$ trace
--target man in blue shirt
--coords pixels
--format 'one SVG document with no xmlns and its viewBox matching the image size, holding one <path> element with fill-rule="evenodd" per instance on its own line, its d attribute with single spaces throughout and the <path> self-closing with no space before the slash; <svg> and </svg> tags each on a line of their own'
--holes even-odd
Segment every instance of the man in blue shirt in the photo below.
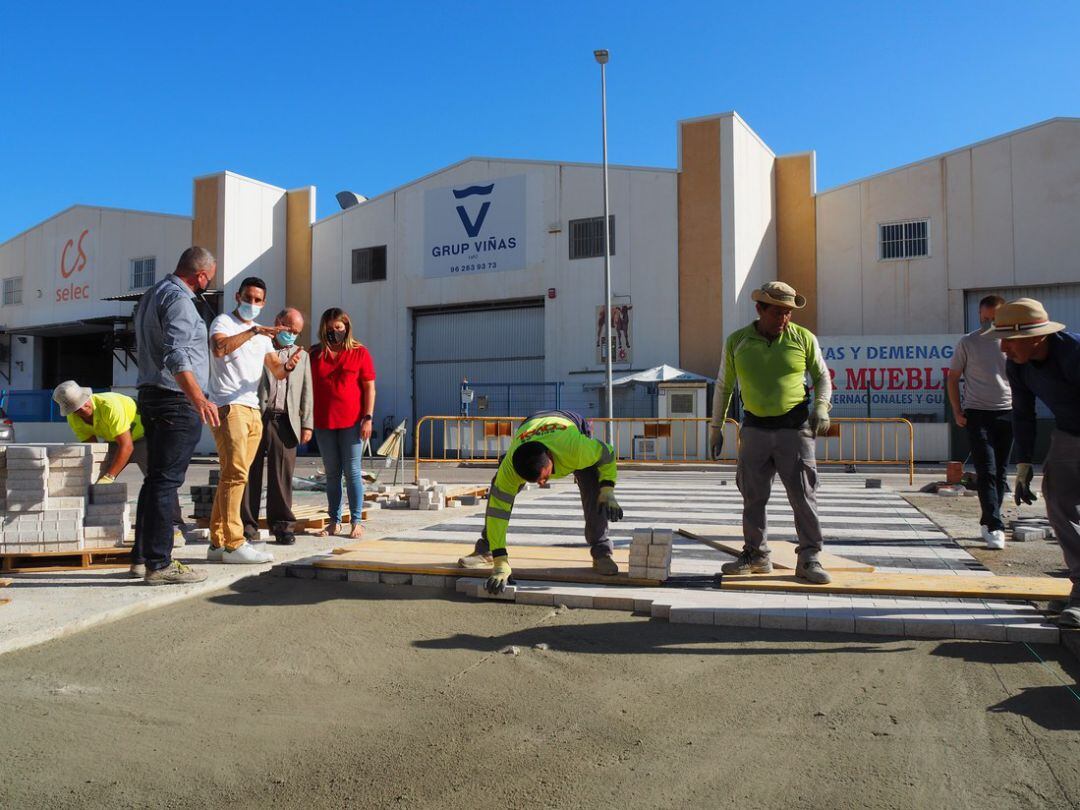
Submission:
<svg viewBox="0 0 1080 810">
<path fill-rule="evenodd" d="M 1013 422 L 1017 464 L 1014 498 L 1016 503 L 1033 503 L 1036 497 L 1031 490 L 1033 457 L 1036 427 L 1035 400 L 1040 399 L 1054 415 L 1055 423 L 1049 451 L 1044 462 L 1042 491 L 1051 525 L 1060 543 L 1072 585 L 1071 594 L 1059 617 L 1059 626 L 1080 628 L 1080 335 L 1064 331 L 1066 325 L 1051 321 L 1041 303 L 1033 299 L 1021 298 L 1001 306 L 984 336 L 1001 339 L 1001 349 L 1008 359 L 1006 372 L 1012 390 Z"/>
<path fill-rule="evenodd" d="M 202 424 L 219 425 L 217 409 L 205 395 L 209 365 L 207 327 L 194 302 L 196 295 L 205 292 L 216 274 L 216 260 L 207 249 L 192 246 L 182 253 L 175 272 L 154 285 L 139 299 L 135 319 L 138 366 L 138 409 L 142 417 L 147 446 L 147 471 L 139 496 L 136 520 L 136 536 L 146 562 L 144 583 L 155 585 L 204 581 L 206 574 L 171 559 L 173 501 L 185 478 L 188 465 L 202 432 Z"/>
</svg>

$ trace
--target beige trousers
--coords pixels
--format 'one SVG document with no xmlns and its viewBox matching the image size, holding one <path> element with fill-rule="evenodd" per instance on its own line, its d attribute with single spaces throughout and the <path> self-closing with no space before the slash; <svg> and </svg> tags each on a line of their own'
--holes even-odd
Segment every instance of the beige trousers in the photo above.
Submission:
<svg viewBox="0 0 1080 810">
<path fill-rule="evenodd" d="M 234 550 L 245 543 L 243 522 L 241 512 L 249 470 L 260 442 L 262 433 L 262 419 L 258 409 L 243 405 L 219 406 L 220 426 L 211 428 L 218 451 L 220 468 L 220 481 L 217 488 L 210 521 L 210 542 L 215 549 L 223 546 L 228 550 Z"/>
</svg>

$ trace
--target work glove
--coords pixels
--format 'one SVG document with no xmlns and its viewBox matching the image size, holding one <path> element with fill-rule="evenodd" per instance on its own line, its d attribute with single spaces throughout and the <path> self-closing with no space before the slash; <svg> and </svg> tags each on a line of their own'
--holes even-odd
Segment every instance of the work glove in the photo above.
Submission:
<svg viewBox="0 0 1080 810">
<path fill-rule="evenodd" d="M 1017 506 L 1022 502 L 1026 504 L 1032 504 L 1038 498 L 1032 491 L 1030 486 L 1033 478 L 1033 469 L 1031 463 L 1018 463 L 1014 487 L 1014 500 Z"/>
<path fill-rule="evenodd" d="M 721 457 L 724 439 L 723 434 L 723 423 L 719 424 L 710 424 L 709 438 L 710 452 L 711 459 L 715 461 L 719 461 Z"/>
<path fill-rule="evenodd" d="M 499 594 L 503 592 L 510 578 L 512 571 L 507 556 L 499 556 L 494 559 L 493 567 L 491 576 L 486 580 L 485 587 L 486 591 L 492 594 Z"/>
<path fill-rule="evenodd" d="M 613 522 L 621 520 L 624 514 L 614 495 L 614 488 L 610 486 L 605 486 L 600 488 L 600 493 L 598 499 L 598 512 L 606 516 L 608 520 Z"/>
<path fill-rule="evenodd" d="M 827 435 L 831 424 L 829 416 L 829 409 L 826 403 L 819 402 L 815 404 L 814 408 L 809 418 L 809 426 L 813 434 L 817 436 L 823 436 Z"/>
<path fill-rule="evenodd" d="M 107 474 L 103 474 L 98 478 L 97 484 L 110 484 L 115 482 L 114 476 Z"/>
</svg>

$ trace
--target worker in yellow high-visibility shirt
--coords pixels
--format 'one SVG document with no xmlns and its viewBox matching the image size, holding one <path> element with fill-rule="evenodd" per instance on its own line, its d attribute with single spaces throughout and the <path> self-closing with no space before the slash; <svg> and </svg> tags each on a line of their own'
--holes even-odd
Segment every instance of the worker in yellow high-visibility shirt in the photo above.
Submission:
<svg viewBox="0 0 1080 810">
<path fill-rule="evenodd" d="M 64 381 L 54 389 L 53 398 L 77 439 L 83 442 L 104 442 L 109 444 L 109 452 L 101 467 L 98 484 L 112 483 L 128 464 L 134 462 L 145 475 L 147 466 L 147 450 L 142 424 L 134 398 L 115 392 L 93 393 L 91 388 L 79 386 L 75 380 Z M 183 524 L 178 497 L 175 502 L 173 520 L 175 541 L 183 538 Z M 137 547 L 132 557 L 132 573 L 141 577 L 143 573 L 139 568 L 143 563 Z"/>
<path fill-rule="evenodd" d="M 608 522 L 620 520 L 624 513 L 613 495 L 617 474 L 614 452 L 610 445 L 592 437 L 588 424 L 580 415 L 567 411 L 543 411 L 528 417 L 519 427 L 500 464 L 490 489 L 483 533 L 472 554 L 458 561 L 465 568 L 493 567 L 485 588 L 492 593 L 503 592 L 511 573 L 506 544 L 506 533 L 515 498 L 526 482 L 544 484 L 550 479 L 557 479 L 573 474 L 579 490 L 585 515 L 585 537 L 590 547 L 594 571 L 604 575 L 616 575 L 619 569 L 612 558 L 613 546 L 607 532 Z"/>
</svg>

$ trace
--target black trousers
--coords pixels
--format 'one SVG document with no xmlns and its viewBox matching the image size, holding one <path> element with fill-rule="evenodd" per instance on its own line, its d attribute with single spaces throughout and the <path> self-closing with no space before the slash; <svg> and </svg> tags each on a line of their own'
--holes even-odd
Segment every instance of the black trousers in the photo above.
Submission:
<svg viewBox="0 0 1080 810">
<path fill-rule="evenodd" d="M 267 524 L 275 535 L 292 531 L 295 517 L 292 511 L 292 479 L 295 467 L 298 441 L 286 413 L 268 411 L 263 416 L 263 431 L 261 440 L 250 468 L 244 497 L 241 506 L 241 514 L 246 539 L 253 540 L 259 537 L 259 519 L 264 471 L 265 466 L 267 486 Z"/>
<path fill-rule="evenodd" d="M 1003 530 L 1004 526 L 1001 516 L 1001 510 L 1006 484 L 1006 472 L 1013 441 L 1011 410 L 995 411 L 965 409 L 964 414 L 967 420 L 966 430 L 977 475 L 977 490 L 981 508 L 980 523 L 990 531 Z"/>
</svg>

